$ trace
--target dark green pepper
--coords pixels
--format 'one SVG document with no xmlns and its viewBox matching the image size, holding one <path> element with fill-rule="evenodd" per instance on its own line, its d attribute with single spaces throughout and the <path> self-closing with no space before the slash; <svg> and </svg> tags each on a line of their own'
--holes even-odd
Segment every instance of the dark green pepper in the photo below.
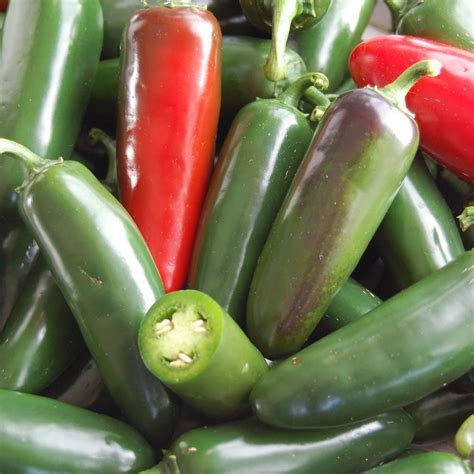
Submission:
<svg viewBox="0 0 474 474">
<path fill-rule="evenodd" d="M 464 252 L 464 247 L 455 222 L 450 210 L 443 197 L 437 188 L 434 181 L 421 156 L 418 156 L 413 163 L 394 200 L 383 220 L 376 234 L 376 239 L 380 253 L 393 279 L 400 288 L 407 287 L 445 265 Z"/>
<path fill-rule="evenodd" d="M 416 454 L 410 456 L 395 460 L 389 463 L 373 469 L 369 470 L 366 474 L 447 474 L 473 474 L 470 469 L 468 463 L 451 453 L 439 452 L 424 452 L 426 453 Z"/>
<path fill-rule="evenodd" d="M 121 472 L 135 472 L 150 467 L 154 461 L 153 450 L 138 432 L 120 421 L 44 397 L 4 390 L 0 390 L 0 471 L 7 473 L 89 473 L 113 474 Z"/>
<path fill-rule="evenodd" d="M 474 412 L 474 394 L 458 393 L 448 388 L 443 388 L 404 408 L 413 418 L 417 426 L 414 441 L 416 443 L 429 443 L 452 437 L 466 417 Z"/>
<path fill-rule="evenodd" d="M 267 80 L 276 82 L 285 79 L 288 73 L 288 70 L 284 55 L 287 41 L 290 30 L 302 28 L 308 28 L 318 23 L 325 15 L 330 5 L 332 0 L 273 0 L 269 1 L 265 0 L 240 0 L 240 4 L 244 13 L 252 24 L 261 29 L 267 32 L 271 26 L 272 34 L 272 47 L 263 69 Z"/>
<path fill-rule="evenodd" d="M 139 325 L 146 312 L 163 293 L 162 283 L 149 251 L 134 222 L 117 200 L 103 186 L 86 167 L 77 162 L 60 160 L 50 161 L 41 158 L 15 142 L 0 139 L 0 153 L 9 153 L 23 163 L 30 174 L 20 193 L 19 205 L 20 215 L 34 236 L 42 253 L 79 325 L 83 337 L 114 399 L 128 421 L 159 446 L 163 444 L 171 432 L 176 416 L 176 408 L 162 384 L 149 373 L 140 358 L 137 343 Z"/>
<path fill-rule="evenodd" d="M 326 75 L 329 80 L 329 92 L 335 91 L 342 82 L 348 71 L 348 61 L 350 54 L 360 39 L 368 23 L 375 5 L 375 0 L 333 0 L 324 18 L 316 25 L 311 28 L 293 32 L 296 43 L 296 49 L 303 59 L 309 71 L 317 71 Z"/>
<path fill-rule="evenodd" d="M 231 419 L 248 411 L 248 396 L 254 384 L 269 369 L 261 353 L 250 342 L 244 333 L 229 315 L 209 295 L 193 290 L 183 290 L 169 293 L 158 300 L 149 310 L 140 327 L 138 343 L 143 360 L 150 371 L 192 407 L 212 419 Z"/>
<path fill-rule="evenodd" d="M 20 294 L 4 329 L 0 334 L 0 388 L 32 393 L 37 393 L 46 387 L 68 367 L 77 355 L 82 344 L 82 339 L 76 323 L 51 273 L 40 256 L 36 261 L 32 270 L 29 274 L 23 290 Z"/>
<path fill-rule="evenodd" d="M 393 20 L 398 34 L 416 36 L 429 39 L 461 48 L 469 51 L 474 52 L 474 2 L 470 0 L 384 0 L 391 11 L 393 16 Z"/>
<path fill-rule="evenodd" d="M 318 74 L 306 74 L 296 81 L 284 92 L 275 99 L 260 100 L 250 103 L 241 110 L 235 119 L 225 141 L 205 199 L 192 259 L 188 286 L 206 293 L 216 300 L 235 320 L 242 324 L 245 319 L 245 307 L 253 272 L 271 226 L 312 137 L 312 129 L 306 116 L 297 109 L 302 96 L 310 86 L 317 83 L 321 87 L 328 86 L 325 77 Z"/>
<path fill-rule="evenodd" d="M 3 31 L 3 46 L 0 58 L 0 136 L 19 142 L 44 158 L 70 157 L 88 100 L 102 45 L 103 27 L 102 12 L 98 0 L 69 0 L 65 2 L 52 2 L 48 0 L 24 0 L 10 3 Z M 12 158 L 4 157 L 0 162 L 0 215 L 17 215 L 15 188 L 23 182 L 25 174 L 21 165 Z M 28 28 L 24 26 L 28 18 Z"/>
<path fill-rule="evenodd" d="M 474 321 L 472 314 L 474 299 L 474 251 L 469 251 L 439 270 L 394 296 L 358 320 L 332 333 L 279 364 L 262 377 L 251 392 L 251 403 L 258 417 L 263 421 L 276 426 L 298 428 L 335 426 L 366 418 L 382 412 L 414 402 L 458 378 L 470 368 L 474 359 Z"/>
<path fill-rule="evenodd" d="M 417 124 L 404 108 L 404 95 L 421 76 L 437 74 L 439 63 L 427 61 L 415 64 L 401 75 L 394 83 L 381 90 L 357 89 L 341 95 L 329 106 L 320 123 L 305 157 L 293 181 L 283 204 L 273 224 L 254 273 L 247 306 L 247 327 L 249 336 L 267 358 L 283 357 L 300 349 L 325 312 L 334 296 L 353 271 L 386 213 L 414 158 L 418 145 L 419 134 Z"/>
<path fill-rule="evenodd" d="M 393 457 L 402 452 L 408 445 L 413 437 L 414 427 L 412 419 L 401 410 L 379 415 L 369 420 L 344 427 L 321 430 L 286 430 L 270 427 L 252 419 L 216 426 L 206 427 L 188 432 L 179 437 L 165 454 L 164 460 L 156 467 L 145 472 L 151 474 L 198 474 L 277 473 L 325 473 L 350 474 L 367 469 Z"/>
</svg>

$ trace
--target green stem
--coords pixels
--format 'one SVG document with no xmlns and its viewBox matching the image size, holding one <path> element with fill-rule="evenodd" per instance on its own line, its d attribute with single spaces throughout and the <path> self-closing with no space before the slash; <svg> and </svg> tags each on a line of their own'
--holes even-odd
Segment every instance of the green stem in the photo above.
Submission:
<svg viewBox="0 0 474 474">
<path fill-rule="evenodd" d="M 463 211 L 457 218 L 459 221 L 461 229 L 463 232 L 467 231 L 469 227 L 473 224 L 474 224 L 474 204 L 465 207 Z"/>
<path fill-rule="evenodd" d="M 106 176 L 103 182 L 107 185 L 114 188 L 117 184 L 117 169 L 116 148 L 116 144 L 114 140 L 106 133 L 102 130 L 97 128 L 92 128 L 89 132 L 89 139 L 93 145 L 100 141 L 105 147 L 107 153 L 108 163 L 108 167 Z"/>
<path fill-rule="evenodd" d="M 406 96 L 412 87 L 422 78 L 426 76 L 435 77 L 441 72 L 441 64 L 436 60 L 425 60 L 414 64 L 405 70 L 395 81 L 380 89 L 376 87 L 371 88 L 378 92 L 395 105 L 410 115 L 414 115 L 407 109 L 405 100 Z"/>
<path fill-rule="evenodd" d="M 140 472 L 140 474 L 180 474 L 180 472 L 175 455 L 165 450 L 163 459 L 160 463 L 153 467 L 149 469 Z"/>
<path fill-rule="evenodd" d="M 465 458 L 469 458 L 471 454 L 474 450 L 474 415 L 470 415 L 464 422 L 459 429 L 455 436 L 455 446 L 460 455 Z"/>
<path fill-rule="evenodd" d="M 277 97 L 277 100 L 289 106 L 297 107 L 302 98 L 310 90 L 314 91 L 311 95 L 317 103 L 314 105 L 325 105 L 324 101 L 325 97 L 320 90 L 326 90 L 329 85 L 329 82 L 326 76 L 320 73 L 308 73 L 303 75 L 289 85 L 286 90 Z"/>
<path fill-rule="evenodd" d="M 327 96 L 315 87 L 310 87 L 305 91 L 304 95 L 304 99 L 307 103 L 313 107 L 320 106 L 327 107 L 331 102 L 328 96 Z"/>
<path fill-rule="evenodd" d="M 327 106 L 316 106 L 311 113 L 310 118 L 310 120 L 314 122 L 318 122 L 321 120 L 327 109 Z"/>
<path fill-rule="evenodd" d="M 392 19 L 392 26 L 394 31 L 396 31 L 399 22 L 401 17 L 403 16 L 406 11 L 407 7 L 407 0 L 384 0 L 391 13 Z"/>
<path fill-rule="evenodd" d="M 272 46 L 265 65 L 264 66 L 264 72 L 265 76 L 268 80 L 276 82 L 287 78 L 288 69 L 285 59 L 285 49 L 291 26 L 293 19 L 302 13 L 302 6 L 299 0 L 275 0 L 273 8 L 272 33 Z"/>
</svg>

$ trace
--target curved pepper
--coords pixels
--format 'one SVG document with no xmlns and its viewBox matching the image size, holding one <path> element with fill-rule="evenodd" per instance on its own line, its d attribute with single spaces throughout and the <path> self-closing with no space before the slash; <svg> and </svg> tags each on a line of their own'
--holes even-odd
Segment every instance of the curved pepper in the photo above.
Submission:
<svg viewBox="0 0 474 474">
<path fill-rule="evenodd" d="M 42 159 L 20 145 L 0 138 L 0 154 L 8 152 L 22 162 L 28 170 L 29 176 L 20 193 L 19 206 L 20 214 L 37 241 L 41 251 L 78 323 L 85 341 L 114 399 L 128 421 L 160 446 L 171 433 L 176 415 L 176 408 L 167 391 L 147 370 L 140 358 L 136 340 L 140 323 L 146 312 L 163 293 L 161 280 L 144 241 L 132 219 L 121 205 L 85 167 L 78 162 L 57 160 L 53 161 Z"/>
<path fill-rule="evenodd" d="M 41 257 L 39 257 L 28 277 L 4 329 L 0 334 L 0 388 L 32 393 L 37 393 L 46 387 L 64 371 L 77 355 L 82 344 L 82 339 L 75 321 L 52 275 Z"/>
<path fill-rule="evenodd" d="M 294 31 L 294 38 L 296 42 L 296 49 L 303 59 L 309 71 L 317 71 L 326 75 L 329 80 L 329 92 L 335 91 L 341 83 L 348 72 L 348 59 L 353 48 L 359 42 L 363 32 L 369 21 L 375 5 L 375 0 L 333 0 L 326 14 L 320 22 L 311 28 Z"/>
<path fill-rule="evenodd" d="M 464 421 L 459 429 L 456 434 L 455 439 L 455 445 L 458 452 L 464 457 L 468 458 L 474 450 L 474 415 L 471 415 Z"/>
<path fill-rule="evenodd" d="M 395 460 L 387 464 L 377 467 L 366 472 L 366 474 L 418 474 L 425 473 L 448 474 L 473 474 L 468 464 L 456 456 L 450 453 L 438 452 L 424 452 L 426 453 L 415 454 Z"/>
<path fill-rule="evenodd" d="M 322 88 L 327 87 L 327 78 L 316 73 L 308 73 L 297 80 L 275 99 L 258 100 L 248 105 L 238 113 L 227 136 L 209 186 L 203 209 L 194 249 L 188 286 L 210 295 L 237 321 L 242 324 L 245 319 L 245 307 L 254 269 L 272 224 L 313 135 L 309 120 L 297 107 L 305 91 L 315 83 Z"/>
<path fill-rule="evenodd" d="M 415 121 L 403 110 L 404 94 L 424 74 L 436 74 L 435 63 L 423 62 L 406 72 L 386 90 L 378 91 L 359 89 L 343 94 L 329 106 L 320 123 L 304 159 L 296 174 L 283 204 L 273 224 L 254 273 L 247 305 L 247 327 L 249 336 L 267 358 L 281 357 L 299 350 L 324 314 L 334 296 L 353 271 L 387 211 L 413 160 L 418 144 L 418 131 Z"/>
<path fill-rule="evenodd" d="M 474 181 L 474 155 L 472 151 L 474 144 L 474 122 L 472 118 L 474 107 L 474 54 L 451 46 L 420 38 L 406 36 L 388 35 L 368 40 L 358 45 L 352 53 L 349 63 L 351 73 L 358 86 L 373 85 L 381 87 L 390 82 L 407 67 L 423 59 L 436 59 L 442 64 L 442 70 L 438 77 L 428 80 L 420 81 L 407 96 L 407 107 L 414 113 L 420 129 L 420 145 L 431 157 L 456 174 L 464 179 Z"/>
<path fill-rule="evenodd" d="M 308 28 L 319 22 L 325 15 L 330 5 L 332 0 L 273 0 L 269 1 L 263 0 L 240 0 L 240 4 L 244 13 L 252 24 L 266 31 L 271 27 L 272 35 L 272 48 L 263 69 L 267 79 L 276 82 L 286 78 L 288 71 L 284 56 L 285 48 L 290 30 L 302 28 Z"/>
<path fill-rule="evenodd" d="M 457 378 L 471 368 L 474 352 L 474 321 L 472 314 L 474 299 L 474 251 L 468 251 L 439 270 L 394 296 L 360 319 L 316 342 L 278 365 L 262 377 L 251 392 L 251 403 L 257 415 L 262 421 L 277 426 L 296 428 L 335 426 L 366 418 L 375 414 L 412 403 Z"/>
<path fill-rule="evenodd" d="M 165 452 L 164 460 L 154 468 L 147 470 L 143 474 L 234 474 L 247 472 L 260 473 L 327 473 L 350 474 L 372 467 L 401 453 L 408 445 L 413 436 L 414 426 L 410 417 L 401 410 L 377 416 L 371 419 L 344 427 L 322 430 L 297 430 L 293 431 L 273 428 L 251 419 L 193 430 L 184 434 L 175 440 L 169 451 Z"/>
<path fill-rule="evenodd" d="M 474 52 L 474 2 L 470 0 L 429 0 L 384 0 L 392 13 L 394 23 L 398 34 L 409 35 L 429 39 L 461 48 L 469 51 Z"/>
<path fill-rule="evenodd" d="M 153 7 L 139 11 L 131 19 L 124 34 L 117 142 L 119 192 L 121 201 L 137 224 L 151 252 L 167 292 L 183 288 L 186 279 L 200 213 L 212 167 L 220 103 L 221 36 L 218 23 L 211 13 L 193 6 L 180 7 Z"/>
<path fill-rule="evenodd" d="M 201 292 L 193 290 L 184 290 L 169 293 L 158 300 L 149 310 L 140 327 L 138 343 L 142 359 L 150 371 L 192 407 L 201 412 L 211 419 L 231 419 L 248 411 L 248 398 L 250 391 L 256 382 L 268 369 L 267 363 L 259 351 L 253 346 L 240 328 L 226 312 L 209 296 Z"/>
<path fill-rule="evenodd" d="M 0 471 L 5 472 L 25 473 L 38 472 L 116 473 L 123 472 L 135 472 L 150 467 L 154 461 L 153 450 L 139 433 L 121 421 L 43 397 L 4 390 L 0 390 L 0 445 L 2 449 L 0 456 Z"/>
</svg>

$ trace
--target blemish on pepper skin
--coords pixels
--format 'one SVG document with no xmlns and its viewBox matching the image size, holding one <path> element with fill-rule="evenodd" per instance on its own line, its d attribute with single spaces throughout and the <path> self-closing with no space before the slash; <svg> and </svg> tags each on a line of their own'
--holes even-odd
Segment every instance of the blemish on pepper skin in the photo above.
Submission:
<svg viewBox="0 0 474 474">
<path fill-rule="evenodd" d="M 291 361 L 293 365 L 299 364 L 300 363 L 300 359 L 296 356 L 295 356 L 291 358 Z"/>
<path fill-rule="evenodd" d="M 79 269 L 80 273 L 86 276 L 94 285 L 99 287 L 102 285 L 103 281 L 100 279 L 92 276 L 87 273 L 83 268 L 79 267 Z"/>
<path fill-rule="evenodd" d="M 188 452 L 192 453 L 197 452 L 197 448 L 195 447 L 189 447 L 188 450 Z"/>
</svg>

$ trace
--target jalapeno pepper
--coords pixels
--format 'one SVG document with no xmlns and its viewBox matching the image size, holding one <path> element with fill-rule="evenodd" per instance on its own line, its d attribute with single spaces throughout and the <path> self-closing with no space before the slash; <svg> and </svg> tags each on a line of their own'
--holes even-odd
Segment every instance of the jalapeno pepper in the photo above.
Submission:
<svg viewBox="0 0 474 474">
<path fill-rule="evenodd" d="M 334 296 L 353 271 L 388 209 L 411 164 L 418 146 L 418 130 L 415 122 L 403 109 L 404 94 L 423 74 L 436 74 L 434 62 L 422 62 L 406 72 L 384 92 L 365 89 L 350 91 L 340 96 L 327 109 L 304 159 L 293 181 L 283 204 L 273 224 L 254 273 L 247 306 L 247 328 L 250 337 L 266 357 L 273 358 L 290 354 L 300 349 L 323 315 Z"/>
<path fill-rule="evenodd" d="M 20 193 L 19 208 L 21 216 L 37 241 L 41 251 L 78 323 L 85 341 L 111 393 L 127 420 L 160 446 L 171 433 L 176 414 L 176 407 L 163 386 L 147 370 L 140 358 L 136 340 L 140 323 L 148 309 L 164 293 L 161 280 L 147 248 L 135 224 L 120 204 L 86 168 L 78 162 L 57 160 L 53 162 L 41 158 L 15 142 L 0 139 L 0 153 L 7 152 L 21 160 L 30 174 Z"/>
<path fill-rule="evenodd" d="M 410 417 L 401 410 L 379 415 L 366 421 L 343 427 L 323 430 L 286 430 L 270 427 L 251 419 L 193 430 L 184 434 L 175 440 L 169 451 L 165 453 L 164 459 L 157 467 L 144 472 L 160 474 L 209 474 L 255 472 L 287 473 L 291 472 L 306 473 L 313 472 L 347 474 L 362 471 L 389 459 L 403 451 L 413 437 L 414 426 Z"/>
<path fill-rule="evenodd" d="M 137 224 L 149 248 L 160 273 L 166 292 L 183 288 L 188 273 L 192 249 L 203 200 L 212 168 L 220 102 L 221 35 L 217 21 L 210 12 L 192 6 L 178 7 L 157 7 L 139 11 L 131 19 L 124 34 L 117 146 L 119 189 L 120 199 Z"/>
<path fill-rule="evenodd" d="M 135 472 L 150 467 L 154 460 L 153 450 L 140 434 L 121 421 L 43 397 L 4 390 L 0 390 L 0 445 L 2 449 L 0 456 L 0 471 L 5 472 L 25 473 L 30 472 L 87 472 L 104 473 Z"/>
<path fill-rule="evenodd" d="M 474 3 L 470 0 L 452 0 L 448 3 L 444 0 L 384 0 L 392 13 L 397 33 L 404 35 L 408 35 L 425 38 L 451 45 L 474 52 L 474 31 L 473 27 L 474 15 Z"/>
<path fill-rule="evenodd" d="M 0 388 L 24 392 L 37 393 L 46 387 L 64 371 L 72 362 L 77 355 L 82 344 L 82 339 L 75 321 L 65 301 L 50 272 L 40 257 L 35 263 L 34 267 L 28 276 L 24 289 L 20 294 L 13 310 L 4 329 L 0 334 Z"/>
<path fill-rule="evenodd" d="M 240 4 L 244 13 L 252 24 L 264 30 L 268 30 L 271 26 L 272 36 L 272 48 L 263 69 L 267 79 L 276 82 L 286 78 L 288 71 L 284 56 L 285 48 L 290 30 L 302 28 L 308 28 L 318 23 L 325 15 L 332 0 L 311 0 L 307 1 L 299 0 L 273 0 L 269 2 L 264 0 L 240 0 Z"/>
<path fill-rule="evenodd" d="M 474 357 L 474 321 L 472 314 L 474 299 L 474 251 L 468 251 L 447 265 L 394 296 L 358 320 L 318 341 L 278 365 L 263 376 L 253 389 L 251 396 L 252 405 L 258 417 L 263 421 L 276 426 L 299 428 L 333 426 L 353 422 L 393 408 L 407 405 L 453 381 L 471 368 Z"/>
<path fill-rule="evenodd" d="M 284 92 L 275 99 L 259 100 L 248 105 L 239 112 L 227 136 L 211 181 L 204 205 L 195 245 L 188 286 L 209 294 L 238 322 L 243 323 L 245 316 L 245 307 L 252 276 L 259 256 L 273 221 L 310 142 L 313 134 L 308 118 L 297 109 L 304 92 L 315 83 L 322 88 L 327 87 L 327 79 L 318 73 L 308 73 L 296 81 Z"/>
<path fill-rule="evenodd" d="M 191 406 L 213 419 L 227 419 L 236 417 L 248 410 L 248 396 L 254 384 L 268 368 L 264 358 L 250 342 L 237 324 L 212 298 L 203 293 L 193 290 L 183 290 L 165 295 L 151 307 L 141 325 L 139 336 L 139 349 L 145 364 L 151 372 Z"/>
<path fill-rule="evenodd" d="M 328 91 L 332 92 L 336 90 L 348 72 L 348 59 L 353 48 L 360 40 L 362 34 L 368 23 L 375 5 L 375 0 L 333 0 L 327 12 L 319 23 L 311 28 L 302 30 L 296 30 L 294 34 L 297 52 L 301 55 L 309 71 L 317 71 L 326 75 L 329 80 L 329 87 Z"/>
<path fill-rule="evenodd" d="M 416 474 L 425 473 L 448 474 L 472 474 L 468 464 L 456 456 L 450 453 L 434 452 L 425 452 L 427 453 L 415 454 L 410 456 L 395 460 L 387 464 L 369 470 L 366 474 Z"/>
<path fill-rule="evenodd" d="M 381 87 L 391 81 L 407 67 L 416 62 L 427 58 L 438 60 L 442 65 L 442 70 L 438 77 L 430 80 L 420 81 L 407 96 L 407 105 L 414 114 L 420 129 L 420 143 L 422 148 L 431 157 L 464 179 L 474 181 L 474 157 L 472 150 L 474 131 L 474 123 L 471 118 L 474 107 L 474 54 L 448 45 L 425 39 L 407 36 L 388 35 L 371 39 L 360 44 L 353 50 L 349 63 L 351 73 L 358 86 L 373 85 Z"/>
</svg>

